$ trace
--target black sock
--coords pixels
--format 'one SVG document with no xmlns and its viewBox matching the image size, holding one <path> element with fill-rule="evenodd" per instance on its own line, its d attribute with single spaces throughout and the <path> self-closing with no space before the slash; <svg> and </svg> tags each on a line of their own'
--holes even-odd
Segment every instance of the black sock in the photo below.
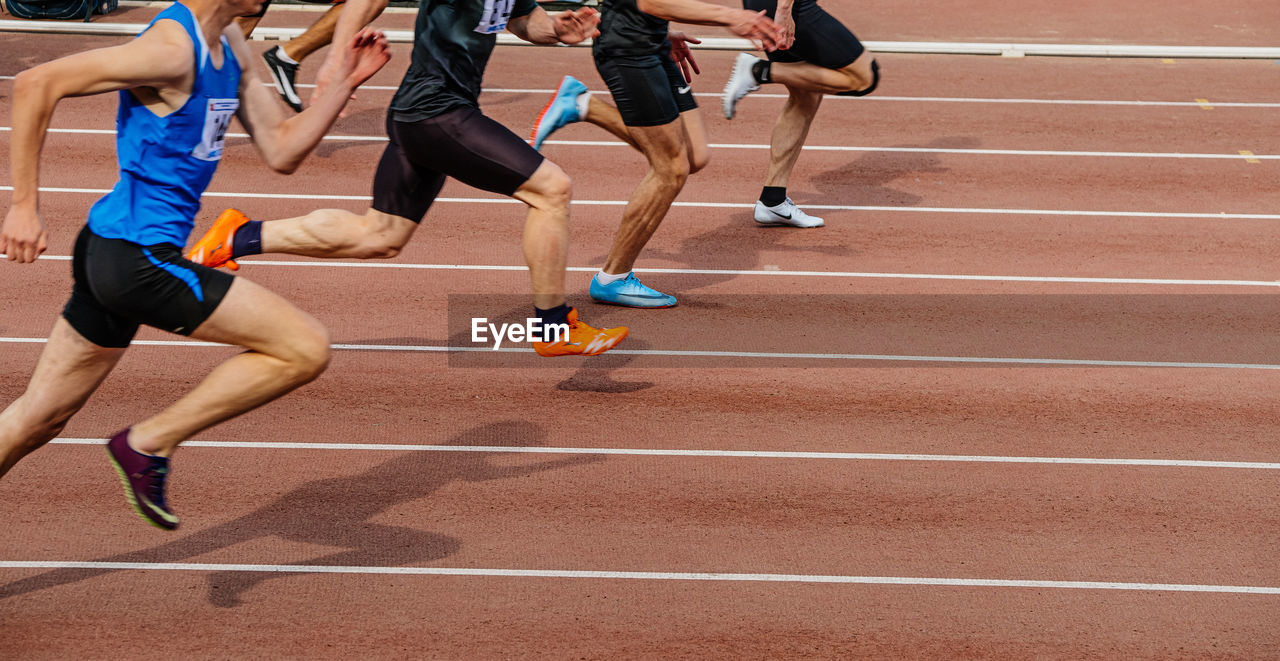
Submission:
<svg viewBox="0 0 1280 661">
<path fill-rule="evenodd" d="M 760 197 L 760 201 L 766 206 L 772 207 L 781 204 L 785 201 L 787 196 L 785 187 L 769 186 L 765 186 Z"/>
<path fill-rule="evenodd" d="M 261 227 L 263 221 L 250 221 L 237 229 L 233 236 L 232 259 L 252 255 L 262 254 Z"/>
<path fill-rule="evenodd" d="M 554 324 L 568 324 L 568 316 L 572 308 L 566 304 L 562 304 L 558 306 L 550 309 L 543 309 L 535 307 L 535 312 L 537 317 L 541 322 L 543 327 Z"/>
<path fill-rule="evenodd" d="M 771 62 L 767 60 L 762 60 L 752 65 L 752 75 L 754 80 L 758 83 L 771 83 Z"/>
</svg>

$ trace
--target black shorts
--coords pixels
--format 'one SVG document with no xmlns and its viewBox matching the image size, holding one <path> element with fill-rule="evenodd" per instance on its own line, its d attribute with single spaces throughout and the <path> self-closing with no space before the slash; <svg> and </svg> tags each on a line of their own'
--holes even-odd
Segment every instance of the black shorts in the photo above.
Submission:
<svg viewBox="0 0 1280 661">
<path fill-rule="evenodd" d="M 72 263 L 74 285 L 71 296 L 63 311 L 63 316 L 78 333 L 97 346 L 119 348 L 128 347 L 139 326 L 144 324 L 182 335 L 189 335 L 209 318 L 222 301 L 234 278 L 230 274 L 185 260 L 180 247 L 170 244 L 143 246 L 123 240 L 102 238 L 85 227 L 76 240 Z"/>
<path fill-rule="evenodd" d="M 264 16 L 268 8 L 271 4 L 273 0 L 263 0 L 261 8 L 258 12 L 243 16 L 250 18 L 260 18 Z M 315 4 L 342 4 L 346 0 L 301 0 L 304 2 Z"/>
<path fill-rule="evenodd" d="M 447 176 L 476 188 L 511 196 L 527 181 L 542 164 L 544 157 L 524 140 L 474 107 L 462 106 L 433 117 L 411 122 L 400 121 L 389 115 L 387 121 L 387 131 L 390 141 L 378 165 L 373 184 L 373 209 L 420 223 L 442 187 Z"/>
<path fill-rule="evenodd" d="M 662 126 L 674 122 L 681 113 L 698 108 L 689 84 L 668 52 L 660 55 L 634 56 L 608 56 L 596 53 L 595 62 L 597 70 L 610 91 L 615 104 L 626 126 L 638 127 Z"/>
<path fill-rule="evenodd" d="M 819 6 L 815 0 L 795 0 L 792 11 L 792 17 L 795 24 L 795 41 L 789 50 L 768 52 L 768 60 L 775 62 L 806 62 L 829 69 L 842 69 L 852 63 L 865 52 L 865 47 L 849 29 Z M 765 10 L 770 18 L 774 18 L 777 0 L 743 0 L 743 8 L 754 11 Z"/>
</svg>

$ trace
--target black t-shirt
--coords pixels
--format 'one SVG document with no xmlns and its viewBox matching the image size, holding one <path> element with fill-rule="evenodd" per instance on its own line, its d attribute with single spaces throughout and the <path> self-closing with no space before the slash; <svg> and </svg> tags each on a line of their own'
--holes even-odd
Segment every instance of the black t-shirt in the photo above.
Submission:
<svg viewBox="0 0 1280 661">
<path fill-rule="evenodd" d="M 392 117 L 400 121 L 417 121 L 433 117 L 457 106 L 477 107 L 484 70 L 496 42 L 496 33 L 504 29 L 508 19 L 529 15 L 537 6 L 535 0 L 420 0 L 415 29 L 415 38 L 410 65 L 390 105 Z"/>
<path fill-rule="evenodd" d="M 625 57 L 659 54 L 670 48 L 667 41 L 668 21 L 645 13 L 638 8 L 636 0 L 604 0 L 601 10 L 602 16 L 599 28 L 601 35 L 593 41 L 593 53 L 598 57 L 620 56 Z"/>
</svg>

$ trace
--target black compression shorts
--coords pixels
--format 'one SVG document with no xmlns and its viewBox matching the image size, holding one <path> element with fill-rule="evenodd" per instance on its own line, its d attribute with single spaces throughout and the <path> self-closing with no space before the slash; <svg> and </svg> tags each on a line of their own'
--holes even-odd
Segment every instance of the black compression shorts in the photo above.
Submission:
<svg viewBox="0 0 1280 661">
<path fill-rule="evenodd" d="M 86 226 L 76 240 L 72 263 L 74 285 L 71 296 L 63 311 L 63 316 L 78 333 L 97 346 L 119 348 L 128 347 L 139 326 L 144 324 L 182 335 L 189 335 L 210 317 L 221 302 L 234 279 L 230 274 L 188 261 L 183 256 L 180 247 L 170 244 L 143 246 L 119 239 L 109 239 L 98 236 Z"/>
<path fill-rule="evenodd" d="M 595 55 L 596 69 L 610 90 L 614 102 L 626 125 L 638 127 L 661 126 L 675 121 L 681 113 L 697 108 L 690 86 L 667 51 L 660 55 L 634 56 L 627 57 Z"/>
<path fill-rule="evenodd" d="M 440 191 L 447 176 L 476 188 L 510 196 L 527 181 L 542 164 L 544 157 L 503 125 L 486 116 L 478 108 L 463 106 L 423 120 L 403 122 L 388 116 L 387 131 L 390 141 L 378 165 L 373 186 L 373 208 L 381 212 L 420 222 Z"/>
<path fill-rule="evenodd" d="M 260 18 L 264 16 L 268 8 L 271 4 L 273 0 L 263 0 L 261 8 L 258 12 L 243 16 L 249 18 Z M 346 0 L 301 0 L 304 2 L 315 4 L 342 4 Z"/>
<path fill-rule="evenodd" d="M 829 69 L 842 69 L 855 61 L 865 51 L 865 47 L 849 29 L 819 6 L 815 0 L 795 0 L 792 11 L 792 17 L 795 24 L 795 39 L 791 48 L 785 51 L 774 51 L 767 54 L 771 62 L 806 62 Z M 743 0 L 744 8 L 753 11 L 765 10 L 770 18 L 774 18 L 777 5 L 777 0 Z"/>
</svg>

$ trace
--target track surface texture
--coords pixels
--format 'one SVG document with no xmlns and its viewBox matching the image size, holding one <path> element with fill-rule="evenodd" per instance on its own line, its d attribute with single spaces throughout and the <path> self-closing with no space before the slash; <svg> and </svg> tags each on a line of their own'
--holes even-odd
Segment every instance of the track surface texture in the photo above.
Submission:
<svg viewBox="0 0 1280 661">
<path fill-rule="evenodd" d="M 1280 462 L 1275 396 L 1280 356 L 1274 328 L 1280 212 L 1280 65 L 1273 61 L 881 55 L 885 78 L 875 97 L 825 99 L 789 188 L 797 202 L 828 221 L 822 230 L 760 229 L 749 217 L 766 166 L 769 130 L 784 100 L 777 86 L 746 98 L 732 123 L 720 118 L 718 97 L 734 53 L 698 51 L 703 75 L 694 83 L 713 144 L 710 167 L 693 176 L 637 266 L 646 281 L 681 298 L 675 310 L 633 311 L 591 305 L 584 289 L 603 260 L 626 198 L 645 171 L 641 157 L 588 124 L 560 130 L 544 152 L 575 179 L 569 299 L 594 323 L 629 324 L 628 353 L 544 362 L 520 353 L 445 354 L 466 339 L 449 314 L 464 294 L 505 316 L 523 316 L 528 279 L 519 252 L 523 207 L 450 181 L 406 251 L 390 262 L 330 262 L 274 256 L 247 259 L 240 274 L 281 293 L 328 325 L 338 349 L 328 373 L 296 393 L 202 434 L 177 455 L 170 496 L 184 523 L 170 534 L 143 525 L 124 504 L 100 440 L 169 403 L 234 351 L 148 330 L 61 438 L 28 458 L 0 483 L 0 658 L 1183 658 L 1280 658 Z M 839 2 L 823 3 L 865 39 L 1268 47 L 1280 42 L 1280 11 L 1274 2 Z M 0 403 L 20 395 L 70 288 L 69 250 L 89 206 L 115 183 L 114 97 L 63 101 L 44 150 L 42 208 L 51 248 L 36 265 L 0 264 Z M 225 205 L 268 220 L 325 206 L 364 210 L 382 143 L 384 109 L 409 59 L 407 45 L 396 45 L 392 62 L 368 84 L 304 168 L 289 178 L 269 173 L 245 137 L 233 137 L 197 224 L 200 232 Z M 585 49 L 498 47 L 485 82 L 484 110 L 523 136 L 563 74 L 573 74 L 608 98 Z M 8 134 L 13 75 L 31 65 L 120 38 L 0 34 L 0 207 L 9 202 Z M 317 13 L 273 9 L 262 25 L 302 27 Z M 143 23 L 158 10 L 133 4 L 100 21 Z M 407 30 L 412 14 L 391 13 L 377 24 Z M 324 52 L 303 64 L 301 80 L 309 83 Z"/>
</svg>

